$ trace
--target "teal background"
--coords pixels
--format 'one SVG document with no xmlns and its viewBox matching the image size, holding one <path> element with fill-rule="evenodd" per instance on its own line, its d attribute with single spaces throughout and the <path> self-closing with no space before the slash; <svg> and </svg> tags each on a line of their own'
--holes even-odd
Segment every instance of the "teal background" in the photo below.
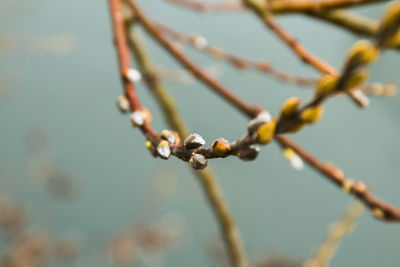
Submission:
<svg viewBox="0 0 400 267">
<path fill-rule="evenodd" d="M 85 238 L 84 254 L 69 266 L 112 266 L 107 259 L 106 247 L 113 234 L 133 220 L 157 221 L 171 211 L 179 213 L 187 220 L 187 232 L 180 245 L 169 251 L 165 258 L 164 266 L 209 266 L 216 263 L 205 252 L 208 242 L 219 237 L 218 226 L 198 184 L 185 164 L 173 158 L 167 161 L 153 159 L 144 148 L 144 140 L 139 131 L 130 128 L 128 117 L 120 114 L 114 104 L 121 90 L 112 38 L 107 2 L 95 0 L 75 1 L 2 0 L 0 4 L 0 35 L 28 34 L 33 35 L 74 34 L 77 40 L 77 48 L 68 55 L 34 55 L 22 52 L 2 53 L 0 63 L 1 74 L 16 73 L 16 88 L 0 100 L 0 191 L 27 205 L 33 229 L 48 228 L 57 233 L 76 231 Z M 280 255 L 302 260 L 312 255 L 314 249 L 323 239 L 328 225 L 337 219 L 351 199 L 308 167 L 298 173 L 288 166 L 276 143 L 263 148 L 256 162 L 243 162 L 235 158 L 211 161 L 210 165 L 217 175 L 241 231 L 247 249 L 253 260 L 272 255 Z M 327 102 L 323 121 L 292 137 L 323 160 L 333 162 L 344 170 L 348 176 L 364 181 L 383 199 L 400 205 L 399 191 L 400 111 L 400 98 L 372 98 L 371 108 L 359 110 L 347 98 L 338 97 Z M 314 77 L 318 74 L 303 64 L 250 13 L 200 14 L 177 8 L 160 0 L 140 0 L 140 4 L 150 17 L 188 33 L 203 33 L 210 43 L 249 58 L 269 60 L 278 69 Z M 209 145 L 214 138 L 224 137 L 232 141 L 243 134 L 247 120 L 201 84 L 188 85 L 166 82 L 175 97 L 184 117 L 193 129 L 204 137 Z M 398 224 L 387 224 L 374 220 L 365 212 L 353 234 L 346 238 L 333 261 L 333 266 L 400 266 L 400 229 Z M 218 65 L 222 71 L 220 81 L 246 100 L 266 107 L 273 115 L 277 115 L 282 102 L 290 96 L 296 95 L 306 99 L 312 94 L 310 90 L 280 83 L 269 77 L 255 72 L 242 72 L 188 48 L 187 53 L 202 66 Z M 280 23 L 314 53 L 339 68 L 348 47 L 359 38 L 332 26 L 298 15 L 279 16 Z M 42 185 L 31 181 L 29 168 L 31 159 L 24 146 L 25 134 L 33 129 L 41 129 L 47 137 L 49 153 L 57 165 L 71 174 L 78 187 L 77 196 L 71 200 L 62 200 L 46 192 Z M 156 175 L 178 179 L 177 190 L 145 219 L 138 213 L 150 184 Z M 399 53 L 388 50 L 371 69 L 371 81 L 399 83 Z M 156 105 L 142 82 L 137 88 L 143 103 L 154 113 L 154 128 L 162 130 L 166 126 Z M 175 61 L 143 33 L 154 62 L 173 68 L 179 68 Z M 383 5 L 358 8 L 362 13 L 378 19 Z"/>
</svg>

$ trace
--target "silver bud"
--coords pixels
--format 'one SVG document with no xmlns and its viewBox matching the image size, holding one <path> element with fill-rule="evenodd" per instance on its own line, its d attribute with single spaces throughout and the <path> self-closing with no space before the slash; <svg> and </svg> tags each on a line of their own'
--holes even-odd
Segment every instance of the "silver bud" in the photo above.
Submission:
<svg viewBox="0 0 400 267">
<path fill-rule="evenodd" d="M 199 148 L 199 147 L 204 145 L 205 144 L 205 140 L 198 134 L 196 133 L 194 133 L 190 135 L 184 140 L 184 145 L 186 149 L 194 149 Z"/>
<path fill-rule="evenodd" d="M 168 141 L 169 143 L 174 144 L 175 144 L 176 138 L 177 138 L 176 135 L 174 135 L 172 131 L 168 130 L 163 130 L 161 133 L 161 137 Z"/>
<path fill-rule="evenodd" d="M 257 158 L 258 154 L 259 154 L 260 148 L 257 146 L 252 145 L 252 146 L 247 147 L 243 148 L 238 151 L 237 155 L 241 160 L 246 161 L 251 161 Z"/>
<path fill-rule="evenodd" d="M 130 82 L 134 83 L 138 82 L 142 79 L 142 75 L 141 74 L 138 70 L 131 68 L 126 72 L 126 77 Z"/>
<path fill-rule="evenodd" d="M 122 113 L 125 113 L 129 111 L 130 107 L 130 106 L 129 102 L 125 95 L 122 95 L 118 97 L 118 101 L 117 102 L 118 107 Z"/>
<path fill-rule="evenodd" d="M 194 169 L 203 169 L 207 167 L 208 163 L 207 159 L 202 155 L 200 154 L 193 154 L 189 161 Z"/>
<path fill-rule="evenodd" d="M 142 111 L 137 110 L 132 113 L 130 118 L 133 126 L 142 126 L 144 124 L 145 120 L 145 118 Z"/>
<path fill-rule="evenodd" d="M 170 157 L 171 153 L 171 151 L 169 147 L 168 141 L 164 140 L 162 140 L 157 147 L 157 151 L 160 157 L 164 159 L 168 159 Z"/>
</svg>

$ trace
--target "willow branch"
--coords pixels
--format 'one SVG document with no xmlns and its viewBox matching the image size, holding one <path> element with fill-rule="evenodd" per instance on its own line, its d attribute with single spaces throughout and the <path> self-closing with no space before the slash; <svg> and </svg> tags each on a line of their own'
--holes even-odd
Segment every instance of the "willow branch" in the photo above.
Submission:
<svg viewBox="0 0 400 267">
<path fill-rule="evenodd" d="M 196 49 L 205 53 L 217 59 L 220 59 L 225 61 L 236 68 L 241 70 L 246 69 L 256 70 L 262 73 L 271 75 L 278 80 L 287 83 L 291 83 L 300 86 L 310 86 L 315 85 L 316 79 L 313 79 L 287 73 L 279 70 L 273 67 L 272 64 L 267 61 L 256 61 L 245 58 L 229 53 L 218 47 L 207 44 L 207 40 L 203 36 L 195 35 L 187 35 L 174 29 L 169 26 L 159 23 L 155 24 L 164 32 L 179 42 L 190 45 Z"/>
<path fill-rule="evenodd" d="M 347 178 L 344 174 L 344 172 L 337 167 L 325 163 L 300 146 L 290 139 L 284 136 L 277 136 L 276 139 L 280 144 L 286 147 L 290 147 L 292 149 L 311 167 L 326 177 L 330 181 L 350 194 L 354 196 L 362 202 L 368 207 L 374 216 L 378 219 L 386 221 L 400 221 L 400 209 L 392 206 L 373 195 L 372 194 L 364 183 Z"/>
<path fill-rule="evenodd" d="M 286 146 L 290 147 L 307 161 L 312 166 L 324 174 L 337 184 L 345 188 L 364 203 L 378 219 L 389 221 L 400 221 L 400 210 L 375 197 L 367 190 L 365 185 L 361 183 L 357 183 L 349 185 L 350 180 L 333 173 L 327 166 L 321 165 L 322 163 L 295 143 L 286 137 L 280 136 L 281 137 L 274 136 L 281 142 L 286 140 Z M 141 11 L 134 1 L 127 1 L 128 5 L 146 30 L 159 42 L 183 65 L 194 73 L 196 78 L 202 81 L 207 85 L 217 91 L 227 102 L 236 107 L 243 113 L 252 118 L 263 110 L 257 107 L 253 108 L 243 101 L 232 101 L 231 94 L 228 90 L 206 74 L 194 63 L 188 59 L 184 54 L 167 40 Z M 255 143 L 254 137 L 251 133 L 251 126 L 247 134 L 230 145 L 233 149 L 226 155 L 240 155 L 239 150 L 244 148 L 246 149 L 251 148 L 251 145 Z M 226 157 L 217 153 L 211 148 L 204 149 L 200 148 L 192 152 L 204 155 L 205 158 Z M 180 146 L 173 150 L 174 155 L 187 161 L 187 151 Z M 390 28 L 391 31 L 397 28 Z M 233 99 L 238 98 L 234 95 Z M 384 38 L 377 38 L 382 40 Z"/>
<path fill-rule="evenodd" d="M 133 111 L 140 110 L 141 104 L 137 96 L 135 85 L 127 79 L 125 75 L 131 67 L 130 56 L 130 52 L 128 47 L 126 38 L 124 30 L 124 18 L 122 12 L 121 2 L 118 0 L 109 0 L 110 9 L 112 21 L 114 36 L 114 43 L 116 47 L 118 58 L 119 68 L 124 89 L 124 92 L 130 101 L 131 107 Z"/>
<path fill-rule="evenodd" d="M 277 35 L 285 44 L 293 50 L 293 51 L 303 62 L 312 66 L 317 70 L 324 74 L 329 74 L 334 76 L 338 76 L 341 74 L 339 72 L 327 63 L 316 56 L 312 53 L 289 33 L 278 24 L 275 19 L 268 6 L 266 8 L 261 5 L 255 0 L 243 0 L 243 3 L 248 7 L 265 23 L 267 27 Z M 363 93 L 359 89 L 357 94 L 350 90 L 344 91 L 350 96 L 355 103 L 361 107 L 365 106 L 363 99 L 365 99 L 365 95 L 361 97 L 357 96 Z"/>
<path fill-rule="evenodd" d="M 236 266 L 247 266 L 247 258 L 240 234 L 230 210 L 215 176 L 211 170 L 207 169 L 202 171 L 192 171 L 198 177 L 210 205 L 216 216 L 232 262 Z M 148 87 L 162 109 L 162 113 L 169 124 L 175 130 L 182 136 L 188 136 L 190 132 L 186 124 L 180 114 L 173 98 L 164 86 L 154 74 L 155 72 L 149 57 L 132 26 L 129 36 L 130 45 L 140 69 L 146 78 L 145 80 Z M 133 24 L 128 23 L 129 27 Z"/>
</svg>

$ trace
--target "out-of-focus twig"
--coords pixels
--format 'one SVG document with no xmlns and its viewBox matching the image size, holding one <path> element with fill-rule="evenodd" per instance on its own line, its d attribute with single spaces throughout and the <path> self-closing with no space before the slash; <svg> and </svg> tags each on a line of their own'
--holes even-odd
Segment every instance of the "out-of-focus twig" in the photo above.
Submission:
<svg viewBox="0 0 400 267">
<path fill-rule="evenodd" d="M 364 210 L 364 207 L 357 201 L 348 206 L 340 220 L 332 224 L 329 229 L 326 235 L 325 241 L 319 246 L 312 257 L 304 262 L 303 267 L 329 267 L 332 259 L 338 249 L 344 238 L 350 234 L 354 230 L 356 223 L 357 219 L 360 217 Z"/>
<path fill-rule="evenodd" d="M 241 57 L 225 51 L 221 48 L 207 44 L 207 39 L 200 35 L 187 35 L 182 33 L 171 27 L 160 23 L 155 24 L 165 33 L 169 35 L 179 42 L 191 45 L 198 50 L 206 53 L 215 58 L 224 60 L 233 66 L 240 70 L 247 69 L 255 70 L 269 75 L 282 82 L 295 84 L 299 86 L 310 86 L 315 85 L 316 79 L 308 78 L 284 72 L 277 69 L 268 61 L 256 61 Z"/>
<path fill-rule="evenodd" d="M 356 197 L 368 207 L 375 218 L 385 221 L 400 221 L 400 209 L 389 204 L 374 196 L 363 182 L 353 180 L 345 176 L 344 172 L 337 167 L 323 162 L 303 148 L 285 136 L 277 136 L 276 139 L 281 144 L 294 150 L 308 165 L 322 174 L 330 181 L 348 193 Z"/>
</svg>

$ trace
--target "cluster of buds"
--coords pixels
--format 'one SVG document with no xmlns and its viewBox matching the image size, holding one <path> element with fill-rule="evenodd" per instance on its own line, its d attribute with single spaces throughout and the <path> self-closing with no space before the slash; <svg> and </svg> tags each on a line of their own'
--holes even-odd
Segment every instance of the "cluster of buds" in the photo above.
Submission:
<svg viewBox="0 0 400 267">
<path fill-rule="evenodd" d="M 400 1 L 395 1 L 388 6 L 382 18 L 380 28 L 376 39 L 377 41 L 377 45 L 382 48 L 388 48 L 398 46 L 400 43 L 400 33 L 399 29 L 400 25 Z"/>
<path fill-rule="evenodd" d="M 198 133 L 194 133 L 190 135 L 184 140 L 184 147 L 186 151 L 190 151 L 201 147 L 201 146 L 205 145 L 205 141 Z M 208 163 L 208 162 L 205 156 L 197 153 L 193 152 L 190 157 L 189 161 L 194 169 L 203 169 L 207 167 Z"/>
<path fill-rule="evenodd" d="M 301 99 L 296 97 L 292 97 L 285 101 L 281 109 L 279 121 L 280 123 L 285 122 L 290 122 L 288 126 L 282 127 L 284 128 L 279 130 L 283 132 L 293 133 L 298 131 L 303 128 L 307 124 L 311 124 L 315 123 L 321 119 L 323 115 L 323 108 L 322 104 L 310 105 L 304 108 L 300 108 Z"/>
<path fill-rule="evenodd" d="M 163 159 L 167 159 L 170 157 L 171 153 L 171 146 L 176 146 L 180 144 L 180 138 L 177 132 L 169 130 L 163 130 L 160 135 L 161 141 L 156 145 L 155 145 L 149 140 L 147 140 L 145 144 L 148 149 L 149 149 L 153 156 L 158 156 L 162 158 Z"/>
<path fill-rule="evenodd" d="M 374 63 L 378 58 L 380 54 L 380 50 L 384 48 L 400 44 L 400 2 L 395 0 L 387 9 L 383 16 L 379 30 L 374 43 L 366 40 L 361 40 L 356 43 L 349 49 L 342 73 L 342 74 L 336 83 L 336 91 L 344 91 L 361 85 L 367 80 L 369 75 L 365 67 Z M 317 91 L 322 89 L 317 88 Z"/>
<path fill-rule="evenodd" d="M 343 70 L 342 74 L 337 82 L 335 91 L 342 91 L 357 87 L 364 83 L 368 78 L 369 74 L 365 67 L 372 64 L 376 61 L 380 54 L 380 49 L 369 41 L 365 40 L 360 40 L 353 45 L 349 50 Z"/>
</svg>

